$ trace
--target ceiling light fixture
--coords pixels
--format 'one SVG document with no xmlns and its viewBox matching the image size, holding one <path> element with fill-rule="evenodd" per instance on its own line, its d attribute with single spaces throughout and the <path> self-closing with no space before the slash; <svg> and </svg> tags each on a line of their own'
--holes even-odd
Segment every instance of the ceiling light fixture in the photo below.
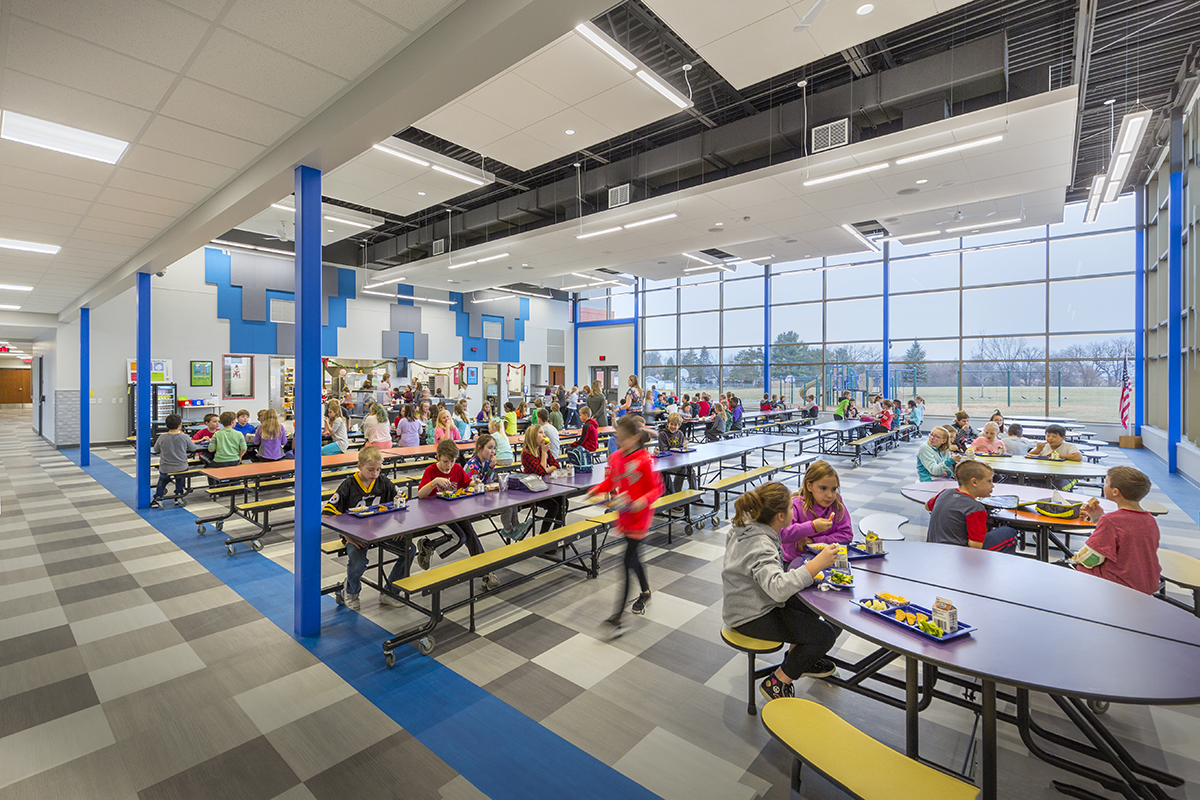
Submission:
<svg viewBox="0 0 1200 800">
<path fill-rule="evenodd" d="M 622 227 L 626 229 L 630 229 L 670 219 L 678 217 L 678 213 L 673 213 L 675 212 L 623 225 Z"/>
<path fill-rule="evenodd" d="M 476 263 L 484 263 L 508 257 L 510 254 L 506 252 L 505 253 L 499 254 L 478 259 Z"/>
<path fill-rule="evenodd" d="M 0 310 L 20 310 L 21 306 L 19 305 L 12 305 L 2 304 L 0 306 Z"/>
<path fill-rule="evenodd" d="M 684 252 L 682 255 L 687 258 L 696 260 L 702 262 L 706 264 L 713 264 L 714 262 L 709 258 Z"/>
<path fill-rule="evenodd" d="M 504 295 L 499 296 L 488 298 L 472 298 L 470 302 L 477 303 L 482 303 L 508 299 L 512 299 L 511 297 Z"/>
<path fill-rule="evenodd" d="M 673 287 L 677 290 L 684 288 L 705 286 L 709 285 L 720 284 L 720 279 L 693 284 L 684 284 Z"/>
<path fill-rule="evenodd" d="M 984 223 L 968 225 L 945 229 L 945 233 L 954 233 L 964 231 L 973 231 L 978 229 L 994 227 L 1023 222 L 1023 217 L 1017 217 L 1003 220 Z"/>
<path fill-rule="evenodd" d="M 393 299 L 401 299 L 398 294 L 390 294 L 379 292 L 366 290 L 364 287 L 363 293 L 375 296 L 387 297 Z"/>
<path fill-rule="evenodd" d="M 374 228 L 376 225 L 356 221 L 334 216 L 327 215 L 323 218 L 328 221 L 366 229 Z"/>
<path fill-rule="evenodd" d="M 576 131 L 572 129 L 565 129 L 565 134 L 569 136 L 574 135 L 575 135 Z"/>
<path fill-rule="evenodd" d="M 876 252 L 881 252 L 878 246 L 864 236 L 855 228 L 849 224 L 843 224 L 841 227 L 870 250 Z"/>
<path fill-rule="evenodd" d="M 58 246 L 26 241 L 0 238 L 0 248 L 54 255 L 62 249 Z"/>
<path fill-rule="evenodd" d="M 1002 134 L 961 143 L 902 158 L 896 159 L 896 165 L 904 165 L 932 158 L 943 155 L 971 149 L 1000 141 L 1004 138 Z"/>
<path fill-rule="evenodd" d="M 0 138 L 114 165 L 129 146 L 128 142 L 5 110 L 0 117 Z"/>
<path fill-rule="evenodd" d="M 294 208 L 278 203 L 272 203 L 271 208 L 285 211 L 290 212 L 294 212 Z"/>
<path fill-rule="evenodd" d="M 802 185 L 807 187 L 868 173 L 888 168 L 890 166 L 889 162 L 882 162 L 880 163 L 871 165 L 806 181 Z"/>
<path fill-rule="evenodd" d="M 425 167 L 431 167 L 430 162 L 425 160 L 377 143 L 373 148 L 388 154 L 419 165 Z"/>
<path fill-rule="evenodd" d="M 417 192 L 418 196 L 426 196 L 426 192 L 422 191 L 419 191 Z"/>
<path fill-rule="evenodd" d="M 436 164 L 432 165 L 433 170 L 471 183 L 477 186 L 484 186 L 485 182 L 477 178 L 463 174 Z"/>
<path fill-rule="evenodd" d="M 404 298 L 420 302 L 427 302 L 441 304 L 452 305 L 458 302 L 453 300 L 444 300 L 432 298 L 419 297 L 413 296 L 414 297 Z"/>
<path fill-rule="evenodd" d="M 1106 176 L 1102 174 L 1097 174 L 1093 178 L 1084 217 L 1084 223 L 1089 224 L 1095 221 L 1098 211 L 1103 199 Z"/>
<path fill-rule="evenodd" d="M 575 30 L 591 42 L 604 53 L 628 70 L 634 70 L 637 65 L 625 51 L 590 22 L 585 22 L 576 26 Z"/>
<path fill-rule="evenodd" d="M 857 15 L 862 16 L 867 15 L 871 13 L 875 10 L 875 6 L 871 3 L 867 3 L 860 6 L 856 11 Z"/>
<path fill-rule="evenodd" d="M 296 253 L 274 248 L 216 239 L 211 239 L 211 243 L 229 247 L 233 247 L 256 251 L 273 253 L 294 258 Z"/>
<path fill-rule="evenodd" d="M 32 291 L 33 287 L 30 286 L 18 285 L 0 284 L 0 290 L 15 291 Z M 2 343 L 7 345 L 7 342 Z"/>
<path fill-rule="evenodd" d="M 648 71 L 643 69 L 637 71 L 636 76 L 664 97 L 681 109 L 687 108 L 693 105 L 692 101 Z"/>
<path fill-rule="evenodd" d="M 616 232 L 622 230 L 622 226 L 614 227 L 577 235 L 576 239 L 581 240 Z"/>
<path fill-rule="evenodd" d="M 400 282 L 407 280 L 406 276 L 398 277 L 379 282 L 364 285 L 364 290 L 369 289 L 376 288 L 387 285 Z"/>
<path fill-rule="evenodd" d="M 593 276 L 590 276 L 579 273 L 572 272 L 571 275 L 587 280 L 593 280 Z"/>
<path fill-rule="evenodd" d="M 937 235 L 945 232 L 939 229 L 912 234 L 902 234 L 885 237 L 879 240 L 881 243 L 886 242 L 900 241 L 909 239 L 922 238 Z"/>
<path fill-rule="evenodd" d="M 915 182 L 918 185 L 923 185 L 928 183 L 928 179 L 920 179 Z"/>
</svg>

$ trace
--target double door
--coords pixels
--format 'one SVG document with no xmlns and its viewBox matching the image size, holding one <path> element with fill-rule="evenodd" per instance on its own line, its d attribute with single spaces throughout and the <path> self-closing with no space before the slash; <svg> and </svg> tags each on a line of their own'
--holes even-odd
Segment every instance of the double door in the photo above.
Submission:
<svg viewBox="0 0 1200 800">
<path fill-rule="evenodd" d="M 619 366 L 600 365 L 602 366 L 590 366 L 590 382 L 600 381 L 606 400 L 613 403 L 618 402 L 618 396 L 620 389 L 618 385 L 619 377 Z"/>
</svg>

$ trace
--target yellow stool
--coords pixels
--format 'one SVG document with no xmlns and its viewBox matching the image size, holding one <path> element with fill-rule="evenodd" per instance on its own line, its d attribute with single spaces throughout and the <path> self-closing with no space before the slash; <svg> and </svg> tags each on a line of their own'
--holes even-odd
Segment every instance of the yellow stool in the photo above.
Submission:
<svg viewBox="0 0 1200 800">
<path fill-rule="evenodd" d="M 1178 552 L 1160 548 L 1158 554 L 1163 582 L 1158 593 L 1159 597 L 1173 604 L 1190 611 L 1196 616 L 1200 616 L 1200 560 Z M 1184 589 L 1192 590 L 1193 596 L 1193 604 L 1190 609 L 1183 603 L 1167 596 L 1164 585 L 1169 582 Z M 1144 509 L 1147 504 L 1142 503 Z"/>
<path fill-rule="evenodd" d="M 727 626 L 722 626 L 721 636 L 725 643 L 735 649 L 748 654 L 748 714 L 757 715 L 756 698 L 756 682 L 772 673 L 777 667 L 771 666 L 760 669 L 756 669 L 756 655 L 776 652 L 782 648 L 783 642 L 758 639 L 747 636 L 737 632 Z"/>
</svg>

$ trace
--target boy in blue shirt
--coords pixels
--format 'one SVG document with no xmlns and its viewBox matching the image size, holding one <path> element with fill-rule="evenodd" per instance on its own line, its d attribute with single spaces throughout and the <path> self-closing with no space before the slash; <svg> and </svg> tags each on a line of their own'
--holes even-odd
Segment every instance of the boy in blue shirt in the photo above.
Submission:
<svg viewBox="0 0 1200 800">
<path fill-rule="evenodd" d="M 232 427 L 244 436 L 253 434 L 256 430 L 256 426 L 249 422 L 250 412 L 244 408 L 236 412 L 236 424 Z"/>
</svg>

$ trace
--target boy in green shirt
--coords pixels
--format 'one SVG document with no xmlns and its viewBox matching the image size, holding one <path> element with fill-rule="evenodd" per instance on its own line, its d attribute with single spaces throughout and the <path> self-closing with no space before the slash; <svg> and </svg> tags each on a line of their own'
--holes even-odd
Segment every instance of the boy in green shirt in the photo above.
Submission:
<svg viewBox="0 0 1200 800">
<path fill-rule="evenodd" d="M 227 411 L 220 414 L 220 422 L 223 427 L 214 434 L 208 445 L 209 452 L 213 454 L 212 468 L 233 466 L 238 465 L 247 449 L 247 445 L 244 435 L 233 427 L 237 417 L 233 412 Z M 210 478 L 210 486 L 214 483 Z"/>
</svg>

